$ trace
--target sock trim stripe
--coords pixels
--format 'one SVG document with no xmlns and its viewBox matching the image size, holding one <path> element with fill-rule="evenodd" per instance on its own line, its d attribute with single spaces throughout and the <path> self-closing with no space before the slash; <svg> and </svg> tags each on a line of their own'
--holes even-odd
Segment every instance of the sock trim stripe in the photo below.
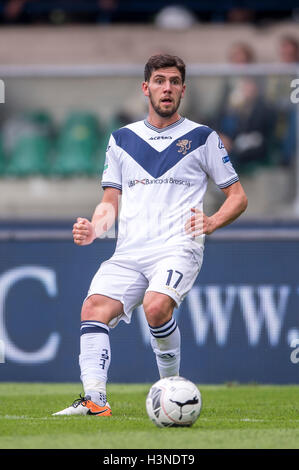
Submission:
<svg viewBox="0 0 299 470">
<path fill-rule="evenodd" d="M 159 326 L 155 327 L 154 327 L 150 325 L 149 326 L 150 329 L 153 330 L 158 331 L 160 329 L 166 327 L 169 323 L 169 327 L 173 322 L 174 321 L 176 320 L 173 317 L 168 321 Z"/>
<path fill-rule="evenodd" d="M 82 320 L 81 322 L 81 326 L 82 325 L 86 323 L 91 323 L 97 325 L 101 325 L 105 327 L 105 328 L 109 328 L 106 324 L 100 321 L 94 320 Z"/>
<path fill-rule="evenodd" d="M 165 334 L 162 332 L 158 333 L 154 333 L 151 331 L 152 336 L 154 336 L 156 338 L 164 338 L 168 336 L 174 332 L 177 327 L 177 326 L 176 322 L 171 329 L 167 329 L 167 332 Z"/>
<path fill-rule="evenodd" d="M 176 323 L 175 319 L 172 319 L 171 323 L 169 324 L 165 327 L 164 328 L 160 327 L 159 328 L 154 330 L 150 327 L 150 331 L 154 334 L 157 334 L 166 332 L 173 327 Z"/>
<path fill-rule="evenodd" d="M 81 321 L 81 325 L 86 325 L 84 324 L 89 325 L 89 324 L 91 325 L 98 326 L 96 325 L 102 326 L 102 327 L 107 329 L 108 331 L 109 329 L 109 327 L 105 324 L 101 322 L 94 320 L 87 320 L 85 321 Z"/>
<path fill-rule="evenodd" d="M 97 326 L 90 326 L 86 325 L 85 327 L 84 324 L 81 328 L 81 335 L 88 333 L 104 333 L 108 335 L 108 331 L 104 328 Z"/>
</svg>

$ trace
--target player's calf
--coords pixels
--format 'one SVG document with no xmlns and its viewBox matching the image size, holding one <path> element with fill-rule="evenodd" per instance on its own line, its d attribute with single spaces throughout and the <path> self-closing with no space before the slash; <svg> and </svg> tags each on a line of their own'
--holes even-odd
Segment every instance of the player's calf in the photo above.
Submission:
<svg viewBox="0 0 299 470">
<path fill-rule="evenodd" d="M 172 316 L 169 321 L 158 327 L 153 327 L 149 325 L 151 336 L 151 345 L 156 356 L 156 360 L 159 372 L 161 378 L 172 376 L 179 375 L 180 361 L 180 342 L 181 344 L 180 332 L 175 320 Z"/>
</svg>

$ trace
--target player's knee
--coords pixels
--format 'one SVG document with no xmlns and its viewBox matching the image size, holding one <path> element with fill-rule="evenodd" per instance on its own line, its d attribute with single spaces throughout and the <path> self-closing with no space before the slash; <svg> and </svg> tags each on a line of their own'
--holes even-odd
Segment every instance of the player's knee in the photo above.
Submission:
<svg viewBox="0 0 299 470">
<path fill-rule="evenodd" d="M 149 300 L 145 300 L 143 305 L 147 320 L 150 326 L 155 327 L 159 326 L 164 323 L 170 320 L 172 314 L 173 308 L 168 301 L 162 298 L 156 298 Z"/>
<path fill-rule="evenodd" d="M 89 297 L 88 297 L 84 303 L 82 307 L 81 316 L 81 320 L 84 321 L 92 320 L 99 321 L 106 323 L 105 319 L 106 315 L 104 306 L 100 304 L 102 303 L 101 302 L 98 298 L 96 298 L 100 296 L 93 295 Z"/>
</svg>

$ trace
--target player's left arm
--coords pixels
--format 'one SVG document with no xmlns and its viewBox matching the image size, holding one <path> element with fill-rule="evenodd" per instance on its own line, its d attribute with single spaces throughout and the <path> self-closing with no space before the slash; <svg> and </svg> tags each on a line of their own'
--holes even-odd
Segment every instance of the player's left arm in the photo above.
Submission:
<svg viewBox="0 0 299 470">
<path fill-rule="evenodd" d="M 207 216 L 204 212 L 196 208 L 191 208 L 191 210 L 194 214 L 187 222 L 185 227 L 187 233 L 195 237 L 205 234 L 209 235 L 217 229 L 228 225 L 236 219 L 246 210 L 248 203 L 247 197 L 241 183 L 238 181 L 225 188 L 222 188 L 226 198 L 218 211 L 211 216 Z"/>
</svg>

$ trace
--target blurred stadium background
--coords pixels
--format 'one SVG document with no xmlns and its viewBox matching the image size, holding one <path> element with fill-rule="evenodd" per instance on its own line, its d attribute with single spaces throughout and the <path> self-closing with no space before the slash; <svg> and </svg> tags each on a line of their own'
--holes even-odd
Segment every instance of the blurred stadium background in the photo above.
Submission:
<svg viewBox="0 0 299 470">
<path fill-rule="evenodd" d="M 245 382 L 278 383 L 298 383 L 298 364 L 296 349 L 299 344 L 298 300 L 299 290 L 299 270 L 298 266 L 299 228 L 299 93 L 299 11 L 294 2 L 263 1 L 167 1 L 77 0 L 71 1 L 9 0 L 0 2 L 0 75 L 5 87 L 5 103 L 0 104 L 0 337 L 4 362 L 0 366 L 0 379 L 4 381 L 79 381 L 78 365 L 80 309 L 90 281 L 100 262 L 112 255 L 115 239 L 103 239 L 88 247 L 78 248 L 72 242 L 71 228 L 76 216 L 90 217 L 102 194 L 100 183 L 108 137 L 112 130 L 146 116 L 146 103 L 141 92 L 144 65 L 151 53 L 166 52 L 181 56 L 187 64 L 187 95 L 182 105 L 181 114 L 214 128 L 221 136 L 239 173 L 249 199 L 249 208 L 238 221 L 208 237 L 203 268 L 192 291 L 176 314 L 183 336 L 182 374 L 198 383 Z M 138 308 L 131 326 L 122 325 L 112 332 L 112 351 L 111 380 L 117 382 L 151 382 L 158 378 L 142 308 Z M 205 210 L 210 215 L 224 200 L 221 191 L 211 185 L 205 201 Z"/>
</svg>

